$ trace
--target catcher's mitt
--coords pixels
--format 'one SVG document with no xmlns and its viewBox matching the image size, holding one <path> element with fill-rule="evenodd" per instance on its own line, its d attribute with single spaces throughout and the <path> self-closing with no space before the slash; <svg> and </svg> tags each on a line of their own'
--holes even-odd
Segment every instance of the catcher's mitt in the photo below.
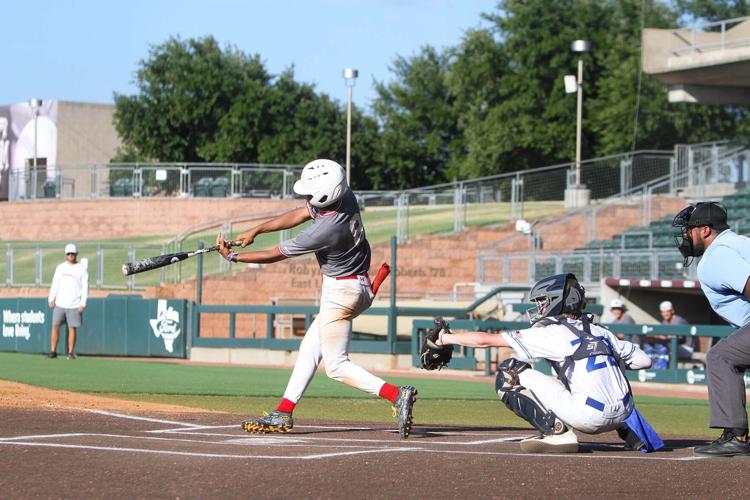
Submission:
<svg viewBox="0 0 750 500">
<path fill-rule="evenodd" d="M 435 327 L 425 335 L 421 348 L 420 353 L 421 364 L 423 369 L 430 370 L 440 369 L 448 364 L 452 357 L 454 345 L 440 346 L 435 343 L 438 339 L 442 329 L 446 333 L 451 334 L 449 326 L 440 316 L 434 319 Z"/>
</svg>

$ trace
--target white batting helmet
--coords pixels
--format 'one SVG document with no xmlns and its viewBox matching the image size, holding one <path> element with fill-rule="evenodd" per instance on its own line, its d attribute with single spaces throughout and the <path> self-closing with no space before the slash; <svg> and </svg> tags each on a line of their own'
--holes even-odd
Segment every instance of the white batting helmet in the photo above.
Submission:
<svg viewBox="0 0 750 500">
<path fill-rule="evenodd" d="M 325 159 L 317 159 L 306 164 L 303 169 L 299 180 L 295 182 L 293 189 L 296 194 L 307 196 L 311 196 L 309 203 L 313 206 L 319 208 L 327 207 L 342 198 L 347 188 L 347 184 L 344 170 L 341 165 L 331 160 Z"/>
</svg>

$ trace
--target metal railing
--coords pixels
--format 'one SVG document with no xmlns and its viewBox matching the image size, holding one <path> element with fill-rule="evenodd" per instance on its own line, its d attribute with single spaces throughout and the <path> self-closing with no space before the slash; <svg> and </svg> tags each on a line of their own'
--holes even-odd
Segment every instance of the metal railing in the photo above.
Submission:
<svg viewBox="0 0 750 500">
<path fill-rule="evenodd" d="M 692 55 L 714 50 L 722 50 L 750 45 L 750 37 L 742 35 L 736 35 L 732 33 L 732 29 L 744 23 L 750 22 L 750 16 L 746 16 L 709 23 L 694 27 L 688 27 L 671 30 L 672 34 L 687 46 L 670 50 L 673 55 L 679 57 L 687 54 Z M 688 36 L 683 35 L 687 30 Z"/>
<path fill-rule="evenodd" d="M 102 165 L 80 166 L 47 165 L 21 170 L 11 170 L 9 174 L 9 201 L 47 199 L 88 199 L 138 197 L 207 197 L 230 198 L 250 197 L 261 198 L 292 198 L 292 180 L 298 176 L 302 166 L 298 165 L 194 163 L 113 163 Z"/>
<path fill-rule="evenodd" d="M 500 255 L 494 254 L 478 254 L 477 259 L 477 281 L 484 284 L 527 285 L 544 276 L 563 273 L 574 273 L 586 287 L 596 287 L 603 278 L 614 277 L 636 279 L 696 279 L 696 266 L 683 268 L 683 259 L 675 249 L 646 249 L 636 250 L 603 248 L 598 250 L 587 250 L 561 254 L 556 252 L 520 253 Z"/>
<path fill-rule="evenodd" d="M 121 266 L 126 262 L 153 256 L 166 252 L 168 246 L 161 244 L 138 244 L 91 242 L 78 242 L 79 260 L 88 268 L 90 289 L 100 289 L 129 290 L 151 286 L 157 286 L 166 280 L 166 268 L 151 272 L 124 277 Z M 58 243 L 20 243 L 7 243 L 0 247 L 0 251 L 4 251 L 4 261 L 0 267 L 0 286 L 9 287 L 50 287 L 57 265 L 66 260 L 63 251 L 64 244 Z"/>
</svg>

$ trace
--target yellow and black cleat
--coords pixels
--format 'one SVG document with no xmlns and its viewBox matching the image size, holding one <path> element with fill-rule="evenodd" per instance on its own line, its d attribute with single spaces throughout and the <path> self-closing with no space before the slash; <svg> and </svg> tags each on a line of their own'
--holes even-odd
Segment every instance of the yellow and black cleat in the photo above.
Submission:
<svg viewBox="0 0 750 500">
<path fill-rule="evenodd" d="M 413 419 L 412 412 L 414 403 L 416 400 L 417 390 L 412 386 L 401 386 L 399 389 L 399 394 L 393 405 L 393 415 L 399 419 L 399 434 L 402 439 L 408 438 L 412 430 L 413 424 Z"/>
<path fill-rule="evenodd" d="M 270 413 L 264 412 L 264 416 L 248 419 L 242 423 L 242 429 L 249 433 L 263 434 L 268 433 L 284 433 L 290 431 L 293 427 L 293 419 L 291 413 L 286 413 L 275 410 Z"/>
</svg>

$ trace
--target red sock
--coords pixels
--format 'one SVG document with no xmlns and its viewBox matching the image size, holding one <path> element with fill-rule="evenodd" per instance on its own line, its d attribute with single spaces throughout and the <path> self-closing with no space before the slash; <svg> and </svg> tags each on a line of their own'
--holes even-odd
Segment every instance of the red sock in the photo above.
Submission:
<svg viewBox="0 0 750 500">
<path fill-rule="evenodd" d="M 282 398 L 282 399 L 278 407 L 277 406 L 277 411 L 283 412 L 286 413 L 292 413 L 296 405 L 297 404 L 285 398 Z"/>
<path fill-rule="evenodd" d="M 391 402 L 395 401 L 398 396 L 398 387 L 395 386 L 388 383 L 384 383 L 379 392 L 379 396 Z"/>
</svg>

